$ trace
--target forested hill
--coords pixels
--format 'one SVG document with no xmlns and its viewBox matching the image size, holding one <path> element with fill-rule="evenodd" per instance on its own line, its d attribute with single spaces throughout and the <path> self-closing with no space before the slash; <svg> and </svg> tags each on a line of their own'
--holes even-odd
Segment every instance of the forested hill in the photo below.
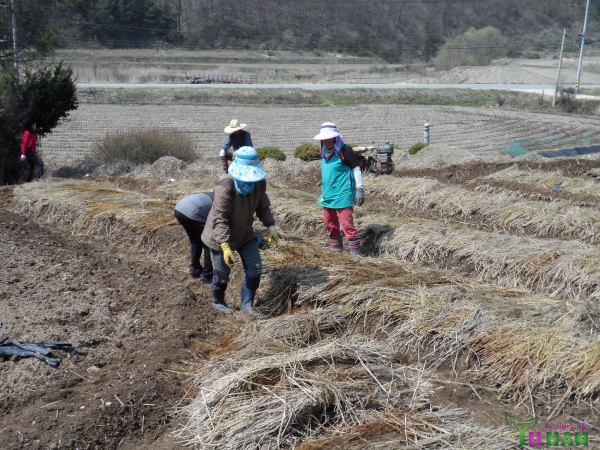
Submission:
<svg viewBox="0 0 600 450">
<path fill-rule="evenodd" d="M 482 28 L 490 25 L 499 29 L 508 39 L 508 45 L 512 51 L 519 51 L 524 45 L 537 50 L 549 49 L 554 50 L 560 41 L 560 31 L 564 26 L 572 30 L 571 35 L 580 33 L 585 11 L 585 0 L 290 0 L 129 0 L 80 1 L 77 13 L 77 36 L 84 39 L 96 39 L 109 45 L 126 46 L 147 41 L 168 41 L 209 48 L 233 47 L 254 48 L 258 45 L 266 49 L 317 49 L 358 54 L 375 54 L 387 58 L 400 59 L 417 57 L 428 59 L 449 39 L 463 33 L 471 27 Z M 593 33 L 599 20 L 600 0 L 593 0 L 590 15 Z"/>
</svg>

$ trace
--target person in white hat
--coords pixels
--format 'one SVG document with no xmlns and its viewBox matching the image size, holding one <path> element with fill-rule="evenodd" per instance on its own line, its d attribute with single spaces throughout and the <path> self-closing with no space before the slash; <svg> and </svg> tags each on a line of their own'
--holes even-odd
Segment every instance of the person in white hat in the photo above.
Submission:
<svg viewBox="0 0 600 450">
<path fill-rule="evenodd" d="M 220 152 L 220 157 L 224 171 L 228 173 L 228 161 L 232 161 L 233 157 L 233 152 L 230 150 L 233 146 L 233 151 L 237 151 L 240 147 L 253 147 L 250 133 L 244 130 L 247 124 L 240 123 L 238 119 L 233 119 L 228 126 L 224 128 L 224 132 L 229 135 L 227 140 Z"/>
<path fill-rule="evenodd" d="M 360 239 L 353 221 L 353 205 L 361 206 L 365 200 L 364 189 L 362 175 L 357 155 L 350 146 L 344 143 L 340 132 L 335 124 L 327 122 L 321 125 L 320 133 L 312 139 L 321 141 L 322 192 L 317 204 L 324 206 L 324 221 L 329 233 L 332 250 L 338 252 L 343 251 L 343 242 L 340 227 L 340 221 L 344 232 L 348 240 L 351 254 L 360 255 Z"/>
<path fill-rule="evenodd" d="M 242 261 L 245 277 L 241 292 L 241 312 L 253 318 L 264 316 L 253 308 L 256 291 L 260 283 L 262 268 L 257 235 L 252 226 L 255 214 L 269 231 L 270 239 L 276 249 L 278 242 L 278 236 L 275 226 L 275 220 L 270 208 L 270 201 L 266 193 L 266 173 L 260 164 L 256 150 L 251 147 L 242 147 L 236 153 L 236 158 L 229 168 L 229 173 L 218 182 L 213 191 L 213 205 L 208 216 L 201 239 L 210 249 L 211 258 L 214 270 L 213 274 L 213 305 L 217 310 L 228 313 L 233 312 L 225 300 L 225 295 L 231 270 L 235 260 L 232 252 L 236 250 Z"/>
</svg>

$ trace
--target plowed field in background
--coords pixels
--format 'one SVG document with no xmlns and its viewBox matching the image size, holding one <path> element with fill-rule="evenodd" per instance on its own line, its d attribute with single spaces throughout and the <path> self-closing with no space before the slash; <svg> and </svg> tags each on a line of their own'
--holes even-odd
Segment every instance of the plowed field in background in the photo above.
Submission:
<svg viewBox="0 0 600 450">
<path fill-rule="evenodd" d="M 108 133 L 118 130 L 141 128 L 168 128 L 191 134 L 201 157 L 216 156 L 226 139 L 223 129 L 234 117 L 247 124 L 255 147 L 274 146 L 281 148 L 287 155 L 291 155 L 296 147 L 312 140 L 318 132 L 320 124 L 327 121 L 336 122 L 346 142 L 361 145 L 381 144 L 387 141 L 397 144 L 405 150 L 423 138 L 423 123 L 431 123 L 431 142 L 448 146 L 456 146 L 480 155 L 499 154 L 511 140 L 530 136 L 548 130 L 570 134 L 581 134 L 586 131 L 600 132 L 599 120 L 564 116 L 551 116 L 486 108 L 376 105 L 362 106 L 294 108 L 278 107 L 228 107 L 137 105 L 84 105 L 75 111 L 48 136 L 40 140 L 40 147 L 46 163 L 53 165 L 75 165 L 89 155 L 94 145 Z"/>
</svg>

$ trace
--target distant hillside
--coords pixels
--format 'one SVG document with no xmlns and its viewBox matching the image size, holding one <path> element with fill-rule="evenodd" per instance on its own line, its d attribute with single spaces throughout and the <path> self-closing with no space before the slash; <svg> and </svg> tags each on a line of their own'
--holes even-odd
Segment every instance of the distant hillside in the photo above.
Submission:
<svg viewBox="0 0 600 450">
<path fill-rule="evenodd" d="M 480 28 L 492 26 L 500 30 L 508 39 L 507 46 L 509 53 L 516 56 L 521 51 L 555 50 L 560 42 L 560 31 L 564 26 L 572 30 L 571 36 L 580 34 L 585 10 L 585 0 L 330 0 L 136 0 L 130 3 L 138 6 L 125 14 L 120 12 L 124 3 L 116 0 L 81 1 L 77 12 L 82 21 L 73 21 L 77 35 L 86 39 L 97 38 L 100 43 L 120 47 L 159 41 L 177 42 L 191 47 L 210 48 L 243 48 L 321 50 L 363 55 L 376 55 L 391 60 L 430 60 L 448 39 L 462 34 L 471 27 Z M 592 34 L 598 27 L 600 0 L 593 0 L 590 13 Z M 168 10 L 172 20 L 166 20 L 163 13 Z"/>
</svg>

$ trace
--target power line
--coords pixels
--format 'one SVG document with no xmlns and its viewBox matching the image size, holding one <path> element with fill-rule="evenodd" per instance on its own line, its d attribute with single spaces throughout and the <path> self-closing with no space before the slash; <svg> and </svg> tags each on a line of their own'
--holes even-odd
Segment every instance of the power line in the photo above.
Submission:
<svg viewBox="0 0 600 450">
<path fill-rule="evenodd" d="M 91 25 L 92 26 L 104 28 L 106 27 L 111 28 L 120 28 L 133 29 L 142 30 L 163 31 L 174 31 L 177 29 L 165 29 L 159 28 L 141 27 L 137 27 L 121 25 L 98 24 L 82 21 L 77 22 L 81 24 Z"/>
<path fill-rule="evenodd" d="M 382 48 L 427 49 L 437 49 L 439 46 L 431 44 L 405 44 L 398 42 L 388 42 L 390 41 L 377 44 L 345 44 L 334 45 L 334 47 L 345 48 Z M 444 45 L 443 49 L 458 50 L 496 49 L 515 49 L 532 44 L 528 42 L 526 43 L 516 43 L 496 45 L 475 44 L 473 45 Z M 148 40 L 128 40 L 90 39 L 66 38 L 62 40 L 73 42 L 87 42 L 117 44 L 144 44 L 151 45 L 155 42 Z M 233 48 L 242 48 L 248 45 L 261 45 L 259 44 L 232 44 L 224 43 L 218 47 Z M 558 48 L 561 42 L 552 43 L 536 44 L 536 46 L 544 48 Z M 311 46 L 306 45 L 304 46 L 287 46 L 293 48 L 314 48 Z"/>
</svg>

